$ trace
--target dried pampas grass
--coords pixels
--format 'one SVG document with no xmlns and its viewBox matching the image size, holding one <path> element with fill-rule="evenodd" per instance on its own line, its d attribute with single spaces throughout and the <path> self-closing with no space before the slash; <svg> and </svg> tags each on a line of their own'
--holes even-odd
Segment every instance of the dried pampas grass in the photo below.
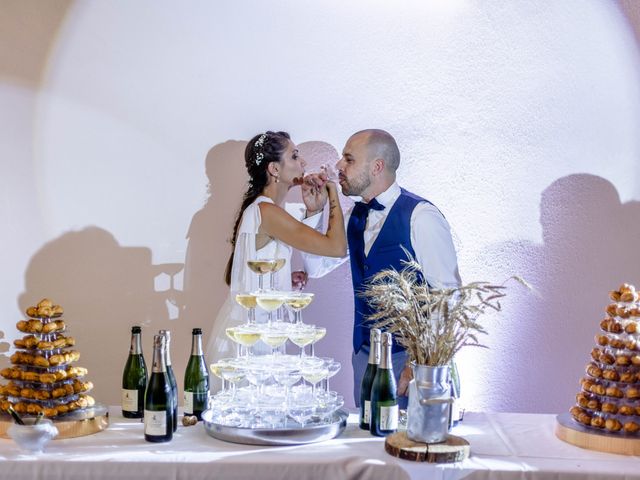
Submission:
<svg viewBox="0 0 640 480">
<path fill-rule="evenodd" d="M 381 328 L 393 334 L 397 342 L 405 348 L 410 360 L 420 365 L 437 366 L 447 365 L 461 348 L 467 346 L 487 347 L 479 342 L 479 335 L 488 333 L 478 321 L 479 317 L 488 310 L 501 311 L 500 299 L 505 296 L 503 285 L 493 285 L 487 282 L 475 282 L 454 288 L 431 290 L 418 274 L 422 272 L 420 265 L 413 258 L 405 262 L 405 267 L 399 272 L 394 269 L 387 269 L 380 272 L 373 277 L 362 294 L 376 313 L 370 316 L 368 320 L 374 323 L 375 328 Z M 530 289 L 528 284 L 520 278 L 510 277 Z"/>
</svg>

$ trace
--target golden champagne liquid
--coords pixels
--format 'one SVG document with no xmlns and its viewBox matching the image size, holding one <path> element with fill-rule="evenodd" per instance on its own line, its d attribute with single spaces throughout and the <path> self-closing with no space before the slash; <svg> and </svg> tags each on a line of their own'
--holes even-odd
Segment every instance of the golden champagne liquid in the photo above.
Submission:
<svg viewBox="0 0 640 480">
<path fill-rule="evenodd" d="M 294 309 L 303 309 L 307 307 L 312 301 L 313 297 L 309 296 L 303 297 L 288 297 L 285 301 L 288 306 Z"/>
<path fill-rule="evenodd" d="M 234 331 L 234 335 L 235 341 L 239 343 L 244 346 L 248 347 L 254 345 L 260 338 L 261 334 L 257 332 Z"/>
<path fill-rule="evenodd" d="M 280 307 L 283 304 L 284 300 L 282 297 L 270 297 L 259 296 L 257 299 L 257 304 L 263 309 L 267 311 L 273 311 Z"/>
<path fill-rule="evenodd" d="M 221 373 L 223 366 L 223 365 L 216 363 L 217 364 L 212 364 L 210 365 L 210 369 L 213 374 L 219 378 L 223 378 Z"/>
<path fill-rule="evenodd" d="M 280 258 L 276 259 L 275 260 L 276 264 L 272 271 L 275 273 L 276 272 L 280 270 L 286 263 L 286 259 Z"/>
<path fill-rule="evenodd" d="M 271 272 L 276 268 L 277 262 L 276 260 L 248 260 L 247 263 L 248 267 L 254 272 L 258 274 L 263 274 Z"/>
<path fill-rule="evenodd" d="M 247 294 L 237 294 L 235 298 L 236 302 L 240 305 L 246 309 L 256 308 L 257 304 L 256 297 L 255 295 Z"/>
<path fill-rule="evenodd" d="M 287 333 L 263 333 L 261 336 L 262 341 L 273 348 L 278 347 L 282 345 L 287 341 L 288 337 Z"/>
<path fill-rule="evenodd" d="M 314 338 L 314 342 L 316 342 L 322 339 L 326 334 L 326 328 L 316 328 Z"/>
<path fill-rule="evenodd" d="M 302 373 L 302 377 L 307 381 L 312 384 L 316 384 L 323 379 L 328 375 L 328 372 L 324 370 L 317 370 L 319 371 L 305 372 Z"/>
<path fill-rule="evenodd" d="M 224 366 L 221 372 L 222 378 L 233 383 L 236 383 L 240 381 L 244 378 L 244 374 L 242 370 L 234 367 L 228 366 Z"/>
<path fill-rule="evenodd" d="M 315 331 L 300 333 L 293 333 L 289 334 L 289 340 L 297 346 L 301 348 L 309 344 L 314 340 L 315 336 Z"/>
</svg>

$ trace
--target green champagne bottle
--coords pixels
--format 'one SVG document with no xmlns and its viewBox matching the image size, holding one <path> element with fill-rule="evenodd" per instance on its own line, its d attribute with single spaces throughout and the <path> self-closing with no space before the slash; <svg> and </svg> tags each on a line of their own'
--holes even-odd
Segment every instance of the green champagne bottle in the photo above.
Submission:
<svg viewBox="0 0 640 480">
<path fill-rule="evenodd" d="M 208 409 L 209 405 L 209 377 L 202 349 L 202 331 L 199 327 L 192 330 L 192 344 L 191 355 L 186 368 L 184 379 L 184 411 L 185 415 L 195 415 L 200 421 L 202 412 Z"/>
<path fill-rule="evenodd" d="M 376 373 L 372 387 L 371 398 L 371 407 L 370 432 L 376 436 L 385 436 L 397 431 L 398 423 L 398 415 L 397 388 L 393 370 L 391 353 L 392 351 L 392 337 L 390 333 L 382 333 L 382 349 L 381 361 Z"/>
<path fill-rule="evenodd" d="M 145 440 L 152 442 L 166 442 L 171 440 L 173 435 L 173 403 L 171 399 L 172 392 L 167 373 L 166 364 L 166 338 L 162 335 L 154 335 L 154 346 L 152 371 L 145 395 L 144 430 Z"/>
<path fill-rule="evenodd" d="M 122 385 L 122 413 L 125 418 L 142 418 L 144 415 L 144 398 L 147 381 L 147 370 L 142 350 L 141 339 L 141 327 L 135 325 L 131 330 L 131 344 L 128 358 L 123 372 Z"/>
<path fill-rule="evenodd" d="M 178 419 L 178 391 L 176 378 L 172 366 L 170 350 L 171 342 L 171 334 L 169 330 L 161 330 L 158 332 L 166 338 L 166 361 L 167 371 L 172 393 L 171 400 L 173 404 L 173 424 L 172 426 L 173 432 L 176 432 Z"/>
<path fill-rule="evenodd" d="M 370 332 L 370 348 L 368 364 L 361 383 L 360 394 L 360 421 L 359 425 L 361 429 L 370 430 L 370 406 L 372 385 L 380 362 L 380 353 L 381 331 L 373 327 Z"/>
</svg>

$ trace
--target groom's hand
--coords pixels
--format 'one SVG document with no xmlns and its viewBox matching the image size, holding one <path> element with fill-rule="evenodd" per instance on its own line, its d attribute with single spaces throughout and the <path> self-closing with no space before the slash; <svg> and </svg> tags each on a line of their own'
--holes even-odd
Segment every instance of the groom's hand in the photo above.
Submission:
<svg viewBox="0 0 640 480">
<path fill-rule="evenodd" d="M 313 173 L 305 176 L 301 187 L 302 189 L 302 197 L 307 210 L 307 216 L 313 215 L 323 209 L 327 201 L 328 195 L 326 186 L 327 180 L 327 175 L 323 173 Z"/>
</svg>

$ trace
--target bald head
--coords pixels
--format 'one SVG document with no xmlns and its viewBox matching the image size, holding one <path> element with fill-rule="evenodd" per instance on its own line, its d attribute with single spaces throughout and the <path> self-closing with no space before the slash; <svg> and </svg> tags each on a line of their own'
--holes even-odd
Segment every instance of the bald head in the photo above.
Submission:
<svg viewBox="0 0 640 480">
<path fill-rule="evenodd" d="M 400 160 L 400 153 L 396 142 L 392 135 L 385 131 L 380 129 L 366 129 L 353 134 L 351 138 L 361 137 L 365 140 L 370 159 L 379 158 L 384 159 L 385 168 L 391 173 L 395 173 L 399 166 Z"/>
</svg>

